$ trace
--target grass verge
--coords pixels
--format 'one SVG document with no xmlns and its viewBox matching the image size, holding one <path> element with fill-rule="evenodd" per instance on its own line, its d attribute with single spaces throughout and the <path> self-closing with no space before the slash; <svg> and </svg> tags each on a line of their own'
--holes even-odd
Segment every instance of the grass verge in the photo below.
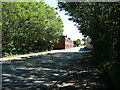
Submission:
<svg viewBox="0 0 120 90">
<path fill-rule="evenodd" d="M 1 58 L 7 57 L 11 57 L 23 55 L 32 54 L 37 53 L 41 53 L 39 52 L 28 52 L 30 53 L 20 54 L 8 54 L 8 53 Z M 40 51 L 43 52 L 48 52 L 48 50 L 44 50 L 46 51 Z"/>
</svg>

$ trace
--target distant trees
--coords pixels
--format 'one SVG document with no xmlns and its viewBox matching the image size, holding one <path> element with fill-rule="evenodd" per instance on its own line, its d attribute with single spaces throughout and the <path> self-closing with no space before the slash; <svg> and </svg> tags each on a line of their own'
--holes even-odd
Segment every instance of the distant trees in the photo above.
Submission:
<svg viewBox="0 0 120 90">
<path fill-rule="evenodd" d="M 57 14 L 52 7 L 51 7 L 47 5 L 43 2 L 3 2 L 2 5 L 2 48 L 3 56 L 9 54 L 17 54 L 33 52 L 37 52 L 41 51 L 46 50 L 55 42 L 58 41 L 63 32 L 63 27 L 61 18 L 56 16 Z"/>
<path fill-rule="evenodd" d="M 80 39 L 75 40 L 73 41 L 74 43 L 74 47 L 76 47 L 80 46 L 81 42 Z"/>
<path fill-rule="evenodd" d="M 73 16 L 68 20 L 72 20 L 72 21 L 77 23 L 76 25 L 85 37 L 88 36 L 92 39 L 91 43 L 93 46 L 93 52 L 94 62 L 101 67 L 104 71 L 108 72 L 114 83 L 117 88 L 120 88 L 120 50 L 120 38 L 119 40 L 120 32 L 120 2 L 105 3 L 95 2 L 97 3 L 85 2 L 71 2 L 73 3 L 68 2 L 62 3 L 63 2 L 59 3 L 59 7 L 61 10 L 65 10 L 68 15 Z"/>
</svg>

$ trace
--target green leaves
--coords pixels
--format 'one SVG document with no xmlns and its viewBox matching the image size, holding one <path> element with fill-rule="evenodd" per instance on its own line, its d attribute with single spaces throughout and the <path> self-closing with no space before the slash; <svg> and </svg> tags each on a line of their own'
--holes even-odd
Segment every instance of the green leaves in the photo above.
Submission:
<svg viewBox="0 0 120 90">
<path fill-rule="evenodd" d="M 55 13 L 53 8 L 49 6 L 44 4 L 44 2 L 4 2 L 3 5 L 2 9 L 3 23 L 2 31 L 3 33 L 3 55 L 5 55 L 5 52 L 10 53 L 25 53 L 37 51 L 42 51 L 48 49 L 48 46 L 52 44 L 58 40 L 60 35 L 62 35 L 63 29 L 62 22 L 60 18 L 56 17 L 56 13 Z"/>
<path fill-rule="evenodd" d="M 105 2 L 107 3 L 97 2 L 96 3 L 90 2 L 84 2 L 64 3 L 60 2 L 58 5 L 61 10 L 64 10 L 68 12 L 68 15 L 72 16 L 72 18 L 70 20 L 77 23 L 77 26 L 84 36 L 89 36 L 92 40 L 91 44 L 93 45 L 93 52 L 94 62 L 99 65 L 103 67 L 104 71 L 105 70 L 104 65 L 107 65 L 107 68 L 109 68 L 111 69 L 110 70 L 114 71 L 116 70 L 118 72 L 120 67 L 120 54 L 119 56 L 120 50 L 120 38 L 119 40 L 120 32 L 120 3 L 118 2 L 111 3 Z M 112 76 L 112 78 L 117 87 L 119 87 L 120 89 L 120 83 L 117 82 L 120 81 L 120 78 L 117 76 L 120 76 L 120 73 L 117 73 L 115 72 L 114 76 Z M 115 68 L 117 69 L 112 70 L 113 66 L 112 69 L 111 67 L 109 67 L 114 65 L 113 63 L 115 62 L 119 67 Z M 109 64 L 109 65 L 106 64 L 110 63 Z M 113 79 L 116 78 L 118 79 Z"/>
</svg>

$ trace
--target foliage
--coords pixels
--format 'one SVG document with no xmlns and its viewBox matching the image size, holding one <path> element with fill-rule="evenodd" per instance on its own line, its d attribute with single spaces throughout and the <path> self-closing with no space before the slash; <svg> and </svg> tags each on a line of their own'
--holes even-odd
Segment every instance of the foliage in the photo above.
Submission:
<svg viewBox="0 0 120 90">
<path fill-rule="evenodd" d="M 37 52 L 41 51 L 46 50 L 55 42 L 58 41 L 63 32 L 63 27 L 62 22 L 60 17 L 56 17 L 57 12 L 54 12 L 54 8 L 51 7 L 47 5 L 43 2 L 3 2 L 2 5 L 2 26 L 2 40 L 3 56 L 7 54 L 19 54 L 33 52 Z"/>
<path fill-rule="evenodd" d="M 80 39 L 75 40 L 73 41 L 74 43 L 75 48 L 76 47 L 80 46 L 81 42 Z"/>
<path fill-rule="evenodd" d="M 120 33 L 120 4 L 119 2 L 109 3 L 95 2 L 97 3 L 87 2 L 71 2 L 73 3 L 68 2 L 62 3 L 62 2 L 58 4 L 58 5 L 61 10 L 65 10 L 68 15 L 73 16 L 68 20 L 72 20 L 72 21 L 77 23 L 76 25 L 85 37 L 88 36 L 92 39 L 91 45 L 92 43 L 93 47 L 93 54 L 94 60 L 96 63 L 96 64 L 101 66 L 104 70 L 108 71 L 115 84 L 117 88 L 120 88 L 120 74 L 119 70 L 120 66 L 120 54 L 119 56 L 120 50 L 120 41 L 119 37 Z M 117 65 L 115 68 L 114 65 Z"/>
</svg>

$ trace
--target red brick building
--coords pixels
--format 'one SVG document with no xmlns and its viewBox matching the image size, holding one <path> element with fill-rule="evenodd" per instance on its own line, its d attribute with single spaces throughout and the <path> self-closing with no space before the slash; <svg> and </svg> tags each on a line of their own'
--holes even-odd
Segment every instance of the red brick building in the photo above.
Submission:
<svg viewBox="0 0 120 90">
<path fill-rule="evenodd" d="M 65 36 L 61 36 L 59 41 L 55 43 L 53 49 L 63 49 L 72 48 L 73 46 L 73 41 L 69 39 L 71 38 L 68 38 Z"/>
</svg>

